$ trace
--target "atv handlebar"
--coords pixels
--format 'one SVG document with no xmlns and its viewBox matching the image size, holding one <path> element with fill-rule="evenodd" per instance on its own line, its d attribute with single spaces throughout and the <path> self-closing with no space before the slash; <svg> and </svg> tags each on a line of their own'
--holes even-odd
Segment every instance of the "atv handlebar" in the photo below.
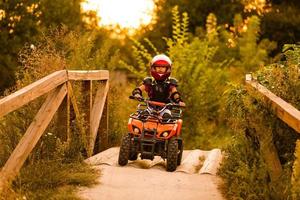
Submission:
<svg viewBox="0 0 300 200">
<path fill-rule="evenodd" d="M 158 106 L 162 107 L 171 106 L 181 107 L 183 108 L 186 106 L 182 106 L 178 104 L 172 103 L 164 103 L 155 101 L 151 101 L 147 99 L 142 98 L 138 98 L 134 96 L 129 96 L 129 99 L 138 100 L 136 101 L 144 102 L 149 104 Z"/>
</svg>

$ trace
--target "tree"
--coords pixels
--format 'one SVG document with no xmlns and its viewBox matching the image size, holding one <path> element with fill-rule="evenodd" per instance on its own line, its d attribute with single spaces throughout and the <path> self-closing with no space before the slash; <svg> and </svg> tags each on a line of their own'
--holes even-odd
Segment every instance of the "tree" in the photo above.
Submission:
<svg viewBox="0 0 300 200">
<path fill-rule="evenodd" d="M 204 27 L 206 23 L 206 19 L 209 13 L 214 13 L 218 18 L 220 23 L 228 23 L 233 22 L 234 15 L 243 11 L 243 6 L 240 2 L 240 0 L 216 0 L 212 1 L 202 0 L 193 1 L 179 0 L 168 1 L 164 0 L 156 1 L 156 13 L 157 17 L 156 22 L 151 29 L 148 29 L 142 37 L 146 37 L 150 39 L 158 48 L 166 47 L 161 40 L 162 36 L 168 37 L 172 37 L 172 15 L 171 10 L 174 6 L 178 6 L 180 12 L 188 12 L 190 19 L 189 28 L 191 33 L 195 33 L 198 27 Z"/>
<path fill-rule="evenodd" d="M 42 15 L 41 16 L 41 21 L 44 28 L 55 27 L 62 24 L 66 25 L 69 29 L 74 29 L 79 26 L 83 25 L 82 19 L 83 13 L 81 12 L 81 8 L 80 6 L 81 0 L 71 0 L 73 1 L 67 0 L 41 0 L 40 2 Z"/>
<path fill-rule="evenodd" d="M 35 43 L 36 40 L 42 31 L 47 31 L 49 27 L 55 27 L 63 24 L 71 29 L 74 29 L 78 26 L 82 26 L 83 24 L 81 17 L 82 15 L 80 11 L 80 0 L 68 1 L 70 0 L 57 0 L 53 1 L 47 0 L 10 0 L 8 1 L 0 1 L 0 78 L 0 95 L 4 90 L 4 89 L 14 84 L 14 73 L 18 65 L 18 53 L 22 47 L 26 44 L 30 45 Z"/>
<path fill-rule="evenodd" d="M 274 4 L 273 4 L 271 12 L 267 13 L 262 19 L 262 27 L 261 25 L 262 33 L 262 37 L 270 39 L 278 42 L 278 49 L 273 53 L 279 53 L 282 48 L 284 44 L 291 43 L 295 43 L 300 41 L 300 20 L 299 16 L 300 10 L 300 6 L 299 2 L 295 0 L 291 1 L 281 1 L 277 0 L 277 1 L 273 0 Z"/>
<path fill-rule="evenodd" d="M 26 41 L 30 41 L 31 37 L 38 32 L 37 28 L 37 24 L 39 19 L 39 13 L 37 1 L 31 0 L 32 1 L 13 0 L 11 1 L 2 1 L 0 4 L 0 47 L 1 45 L 0 52 L 0 95 L 5 87 L 7 87 L 13 83 L 14 77 L 13 73 L 17 65 L 17 53 L 18 51 Z"/>
</svg>

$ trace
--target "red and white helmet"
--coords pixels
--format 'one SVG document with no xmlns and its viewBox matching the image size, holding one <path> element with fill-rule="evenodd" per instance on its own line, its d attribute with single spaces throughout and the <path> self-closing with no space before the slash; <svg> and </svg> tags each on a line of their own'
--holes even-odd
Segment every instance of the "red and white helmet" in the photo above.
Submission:
<svg viewBox="0 0 300 200">
<path fill-rule="evenodd" d="M 150 65 L 151 69 L 150 68 L 151 74 L 154 78 L 156 80 L 162 81 L 166 79 L 170 76 L 171 72 L 172 62 L 169 57 L 163 54 L 159 54 L 159 55 L 154 56 L 152 60 L 151 61 Z M 160 73 L 156 72 L 155 67 L 159 67 L 157 66 L 162 66 L 167 68 L 165 73 Z"/>
</svg>

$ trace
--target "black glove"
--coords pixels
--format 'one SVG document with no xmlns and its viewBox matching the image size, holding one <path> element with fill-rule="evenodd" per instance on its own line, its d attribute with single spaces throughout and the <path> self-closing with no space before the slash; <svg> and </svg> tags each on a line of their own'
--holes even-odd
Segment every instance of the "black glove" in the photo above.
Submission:
<svg viewBox="0 0 300 200">
<path fill-rule="evenodd" d="M 141 89 L 139 88 L 135 88 L 132 92 L 132 96 L 133 96 L 138 99 L 142 99 L 143 98 Z"/>
<path fill-rule="evenodd" d="M 133 96 L 138 99 L 142 99 L 143 97 L 139 94 L 137 93 Z"/>
</svg>

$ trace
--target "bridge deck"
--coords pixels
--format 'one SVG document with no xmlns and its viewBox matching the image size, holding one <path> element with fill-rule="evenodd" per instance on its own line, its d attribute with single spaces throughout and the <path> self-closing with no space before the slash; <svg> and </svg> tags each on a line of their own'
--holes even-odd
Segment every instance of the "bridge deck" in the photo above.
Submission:
<svg viewBox="0 0 300 200">
<path fill-rule="evenodd" d="M 127 166 L 121 167 L 117 165 L 118 153 L 119 148 L 112 148 L 105 152 L 99 154 L 88 160 L 90 164 L 97 165 L 94 167 L 101 170 L 101 176 L 99 179 L 99 184 L 91 188 L 81 188 L 79 194 L 82 198 L 91 200 L 98 199 L 104 199 L 115 200 L 120 199 L 129 200 L 154 199 L 158 200 L 162 199 L 167 200 L 183 200 L 187 199 L 191 200 L 195 199 L 218 200 L 222 200 L 224 199 L 218 189 L 219 179 L 215 174 L 215 170 L 211 168 L 212 174 L 209 173 L 210 171 L 201 171 L 201 165 L 202 169 L 206 165 L 204 160 L 211 159 L 217 167 L 220 161 L 220 154 L 214 159 L 209 158 L 211 153 L 217 155 L 214 151 L 204 151 L 198 150 L 188 151 L 184 151 L 182 165 L 174 172 L 166 172 L 165 167 L 165 162 L 157 157 L 154 161 L 144 160 L 131 161 Z M 203 157 L 203 160 L 198 158 Z"/>
</svg>

